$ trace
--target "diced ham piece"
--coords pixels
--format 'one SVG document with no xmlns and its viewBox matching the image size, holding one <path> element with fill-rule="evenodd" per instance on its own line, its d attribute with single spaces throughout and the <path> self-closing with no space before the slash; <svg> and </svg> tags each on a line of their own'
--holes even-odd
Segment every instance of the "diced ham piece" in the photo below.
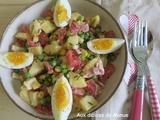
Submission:
<svg viewBox="0 0 160 120">
<path fill-rule="evenodd" d="M 93 67 L 85 71 L 85 75 L 84 76 L 85 78 L 89 78 L 93 76 L 94 75 L 104 75 L 104 69 L 103 64 L 100 58 Z"/>
<path fill-rule="evenodd" d="M 79 70 L 84 66 L 86 65 L 86 61 L 81 61 L 81 64 L 75 66 L 74 68 L 74 72 L 78 71 Z"/>
<path fill-rule="evenodd" d="M 75 34 L 79 32 L 80 32 L 81 27 L 80 26 L 78 23 L 79 22 L 76 22 L 70 21 L 69 26 L 69 30 L 71 34 Z"/>
<path fill-rule="evenodd" d="M 87 87 L 85 87 L 85 90 L 90 93 L 93 97 L 95 97 L 101 93 L 100 87 L 97 85 L 95 81 L 91 79 L 91 80 L 86 81 L 87 85 Z"/>
<path fill-rule="evenodd" d="M 52 115 L 52 108 L 51 103 L 47 102 L 46 104 L 38 104 L 38 106 L 36 108 L 37 112 L 41 114 L 48 115 Z"/>
<path fill-rule="evenodd" d="M 84 96 L 86 92 L 85 91 L 83 88 L 72 88 L 72 93 L 76 95 L 83 96 Z"/>
<path fill-rule="evenodd" d="M 67 32 L 66 28 L 60 28 L 58 31 L 58 40 L 60 40 L 60 42 L 63 42 L 66 34 Z"/>
<path fill-rule="evenodd" d="M 114 32 L 115 31 L 111 30 L 107 32 L 106 31 L 105 36 L 107 38 L 114 38 L 115 37 Z"/>
<path fill-rule="evenodd" d="M 43 15 L 45 17 L 53 17 L 53 12 L 50 10 L 48 10 L 44 12 Z"/>
<path fill-rule="evenodd" d="M 26 43 L 26 41 L 17 39 L 17 41 L 21 47 L 25 47 Z"/>
<path fill-rule="evenodd" d="M 30 34 L 30 30 L 28 26 L 24 25 L 22 26 L 23 32 Z"/>
<path fill-rule="evenodd" d="M 53 66 L 48 62 L 44 62 L 46 69 L 49 71 L 53 69 Z"/>
<path fill-rule="evenodd" d="M 49 38 L 44 32 L 41 32 L 38 36 L 41 46 L 43 46 L 43 47 L 49 44 L 50 39 Z"/>
<path fill-rule="evenodd" d="M 97 67 L 93 68 L 93 73 L 96 75 L 104 75 L 104 69 L 103 64 L 101 60 L 102 59 L 99 59 L 96 64 L 96 66 Z"/>
<path fill-rule="evenodd" d="M 107 82 L 106 81 L 112 74 L 115 70 L 115 66 L 111 63 L 108 63 L 105 67 L 105 74 L 100 76 L 99 76 L 98 80 L 103 83 Z"/>
<path fill-rule="evenodd" d="M 82 64 L 82 61 L 78 55 L 77 51 L 73 49 L 72 50 L 68 50 L 67 54 L 66 52 L 66 57 L 67 63 L 69 66 L 70 67 L 74 67 L 78 66 Z"/>
<path fill-rule="evenodd" d="M 35 42 L 31 40 L 33 39 L 28 39 L 27 41 L 28 45 L 32 47 L 41 46 L 40 42 Z"/>
<path fill-rule="evenodd" d="M 84 32 L 88 32 L 89 31 L 89 27 L 88 23 L 84 23 L 83 25 L 80 25 L 78 22 L 70 21 L 69 26 L 69 30 L 71 34 L 75 34 L 81 31 Z"/>
<path fill-rule="evenodd" d="M 89 31 L 89 25 L 87 24 L 85 24 L 81 26 L 81 31 L 85 33 Z"/>
<path fill-rule="evenodd" d="M 47 88 L 44 84 L 41 84 L 40 88 L 39 89 L 44 92 L 45 97 L 46 96 L 49 95 Z"/>
</svg>

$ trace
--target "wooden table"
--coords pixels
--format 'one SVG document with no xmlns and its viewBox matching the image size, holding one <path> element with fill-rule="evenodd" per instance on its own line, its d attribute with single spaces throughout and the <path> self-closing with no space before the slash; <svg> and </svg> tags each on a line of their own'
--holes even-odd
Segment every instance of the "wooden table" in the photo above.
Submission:
<svg viewBox="0 0 160 120">
<path fill-rule="evenodd" d="M 0 36 L 1 36 L 3 32 L 7 25 L 10 21 L 15 15 L 29 4 L 37 0 L 0 0 Z M 6 94 L 1 85 L 0 83 L 0 120 L 37 120 L 37 119 L 31 116 L 30 116 L 24 112 L 19 109 L 15 104 L 13 104 Z M 160 0 L 157 1 L 160 3 Z"/>
</svg>

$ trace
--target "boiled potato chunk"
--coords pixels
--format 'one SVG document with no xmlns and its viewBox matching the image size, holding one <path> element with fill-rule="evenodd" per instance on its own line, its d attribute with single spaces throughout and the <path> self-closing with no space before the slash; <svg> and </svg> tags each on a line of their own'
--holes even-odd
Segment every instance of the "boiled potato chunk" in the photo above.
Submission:
<svg viewBox="0 0 160 120">
<path fill-rule="evenodd" d="M 39 88 L 40 88 L 41 84 L 39 83 L 35 77 L 31 78 L 30 78 L 25 81 L 24 81 L 23 85 L 24 84 L 27 89 L 27 90 L 31 90 L 31 89 L 35 90 Z"/>
<path fill-rule="evenodd" d="M 89 61 L 88 61 L 84 68 L 83 67 L 82 71 L 85 72 L 90 69 L 93 68 L 94 68 L 94 66 L 100 58 L 98 57 L 97 57 L 93 59 Z"/>
<path fill-rule="evenodd" d="M 90 21 L 89 25 L 90 24 L 92 27 L 96 27 L 99 23 L 100 25 L 100 19 L 99 15 L 95 15 L 97 16 L 91 18 Z"/>
<path fill-rule="evenodd" d="M 12 78 L 18 80 L 20 79 L 20 74 L 18 74 L 14 72 L 12 74 Z"/>
<path fill-rule="evenodd" d="M 48 20 L 45 20 L 41 26 L 41 28 L 44 32 L 48 34 L 49 33 L 53 32 L 56 28 L 56 26 Z"/>
<path fill-rule="evenodd" d="M 30 104 L 29 93 L 29 92 L 24 85 L 22 90 L 21 88 L 20 94 L 19 94 L 21 99 L 25 101 L 26 103 Z"/>
<path fill-rule="evenodd" d="M 44 48 L 44 52 L 49 55 L 54 55 L 60 53 L 60 52 L 62 48 L 63 47 L 59 45 L 58 42 L 59 41 L 55 41 L 53 42 L 51 43 L 53 44 L 46 45 Z"/>
<path fill-rule="evenodd" d="M 40 92 L 36 91 L 29 91 L 29 92 L 28 96 L 29 94 L 30 104 L 31 106 L 36 107 L 38 104 L 40 100 L 39 96 L 38 98 L 38 93 Z"/>
<path fill-rule="evenodd" d="M 38 20 L 34 20 L 30 25 L 30 27 L 29 25 L 30 31 L 32 36 L 38 36 L 40 34 L 41 30 L 41 25 Z"/>
<path fill-rule="evenodd" d="M 81 14 L 77 12 L 73 12 L 71 16 L 71 19 L 77 21 L 81 15 Z"/>
<path fill-rule="evenodd" d="M 106 56 L 102 56 L 100 59 L 102 60 L 103 66 L 104 67 L 107 65 L 108 61 Z"/>
<path fill-rule="evenodd" d="M 20 32 L 16 34 L 15 37 L 16 38 L 20 40 L 26 40 L 30 38 L 30 35 L 27 33 Z"/>
<path fill-rule="evenodd" d="M 78 74 L 73 72 L 69 72 L 69 82 L 72 87 L 77 88 L 82 88 L 87 86 L 87 85 L 84 78 L 82 77 Z"/>
<path fill-rule="evenodd" d="M 67 49 L 76 49 L 76 46 L 77 48 L 79 43 L 82 44 L 84 40 L 77 35 L 72 35 L 74 36 L 70 36 L 67 40 L 66 45 Z"/>
<path fill-rule="evenodd" d="M 24 48 L 16 45 L 12 45 L 11 48 L 12 51 L 24 51 Z"/>
<path fill-rule="evenodd" d="M 80 105 L 83 111 L 88 111 L 89 110 L 98 104 L 97 100 L 92 96 L 90 95 L 86 95 L 85 97 L 81 98 L 79 102 L 80 102 Z"/>
<path fill-rule="evenodd" d="M 43 47 L 39 46 L 34 46 L 36 47 L 30 47 L 28 48 L 29 52 L 33 53 L 35 56 L 42 55 L 43 53 Z"/>
<path fill-rule="evenodd" d="M 33 77 L 37 75 L 42 72 L 45 68 L 44 63 L 37 59 L 37 60 L 34 61 L 31 66 L 29 70 L 29 72 L 31 76 L 32 77 Z"/>
</svg>

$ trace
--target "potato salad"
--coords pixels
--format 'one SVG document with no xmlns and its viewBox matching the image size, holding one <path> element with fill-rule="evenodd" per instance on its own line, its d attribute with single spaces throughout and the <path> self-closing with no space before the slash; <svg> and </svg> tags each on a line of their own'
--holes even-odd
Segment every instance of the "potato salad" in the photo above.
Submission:
<svg viewBox="0 0 160 120">
<path fill-rule="evenodd" d="M 120 46 L 113 50 L 109 52 L 103 52 L 104 48 L 110 47 L 119 40 L 112 41 L 115 36 L 113 30 L 106 31 L 102 30 L 101 23 L 99 15 L 91 16 L 84 16 L 77 11 L 71 12 L 70 18 L 64 24 L 56 23 L 64 19 L 63 15 L 57 20 L 55 15 L 61 14 L 59 13 L 53 13 L 57 10 L 64 10 L 64 8 L 59 7 L 55 5 L 43 13 L 41 17 L 34 20 L 29 24 L 21 26 L 21 30 L 15 34 L 15 42 L 11 45 L 11 50 L 16 53 L 28 53 L 33 54 L 33 60 L 31 64 L 20 69 L 14 69 L 12 75 L 13 79 L 19 79 L 21 84 L 19 95 L 24 101 L 30 105 L 35 108 L 38 113 L 48 115 L 53 115 L 58 118 L 56 115 L 63 114 L 64 111 L 68 112 L 72 112 L 87 111 L 98 105 L 98 101 L 96 99 L 103 89 L 104 85 L 115 70 L 115 67 L 112 62 L 115 61 L 120 51 Z M 89 43 L 93 40 L 97 42 L 94 43 Z M 67 14 L 66 11 L 62 14 Z M 122 40 L 121 46 L 124 42 Z"/>
</svg>

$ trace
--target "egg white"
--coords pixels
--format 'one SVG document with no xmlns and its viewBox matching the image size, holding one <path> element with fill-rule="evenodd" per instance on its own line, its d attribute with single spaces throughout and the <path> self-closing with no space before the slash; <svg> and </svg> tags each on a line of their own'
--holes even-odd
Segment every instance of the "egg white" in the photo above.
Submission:
<svg viewBox="0 0 160 120">
<path fill-rule="evenodd" d="M 69 0 L 57 0 L 54 11 L 53 15 L 54 17 L 54 22 L 57 27 L 64 27 L 68 24 L 69 20 L 71 17 L 71 7 L 68 1 Z M 66 21 L 60 22 L 57 21 L 57 17 L 56 13 L 57 13 L 58 6 L 63 6 L 67 11 L 67 16 L 68 14 Z"/>
<path fill-rule="evenodd" d="M 17 65 L 15 65 L 8 60 L 7 57 L 8 53 L 0 53 L 0 65 L 7 68 L 14 69 L 19 69 L 29 66 L 33 61 L 33 54 L 31 53 L 25 53 L 27 57 L 26 61 L 24 63 Z"/>
<path fill-rule="evenodd" d="M 124 39 L 116 38 L 102 38 L 98 39 L 95 39 L 87 42 L 87 46 L 89 50 L 95 53 L 102 54 L 107 54 L 113 52 L 117 50 L 124 44 L 125 40 Z M 103 40 L 105 39 L 106 40 L 113 40 L 114 42 L 114 43 L 111 48 L 107 50 L 108 49 L 104 50 L 99 50 L 94 48 L 92 44 L 94 41 Z"/>
<path fill-rule="evenodd" d="M 68 117 L 72 109 L 73 98 L 72 95 L 72 90 L 70 84 L 69 84 L 67 79 L 63 76 L 61 76 L 56 82 L 53 89 L 52 95 L 51 99 L 52 97 L 52 103 L 51 101 L 52 107 L 53 115 L 55 119 L 56 120 L 67 120 Z M 64 82 L 67 87 L 69 91 L 69 96 L 70 94 L 69 99 L 70 97 L 69 102 L 69 103 L 66 108 L 62 109 L 64 110 L 59 110 L 56 105 L 56 99 L 58 98 L 55 97 L 56 93 L 57 87 L 60 83 L 60 82 Z"/>
</svg>

